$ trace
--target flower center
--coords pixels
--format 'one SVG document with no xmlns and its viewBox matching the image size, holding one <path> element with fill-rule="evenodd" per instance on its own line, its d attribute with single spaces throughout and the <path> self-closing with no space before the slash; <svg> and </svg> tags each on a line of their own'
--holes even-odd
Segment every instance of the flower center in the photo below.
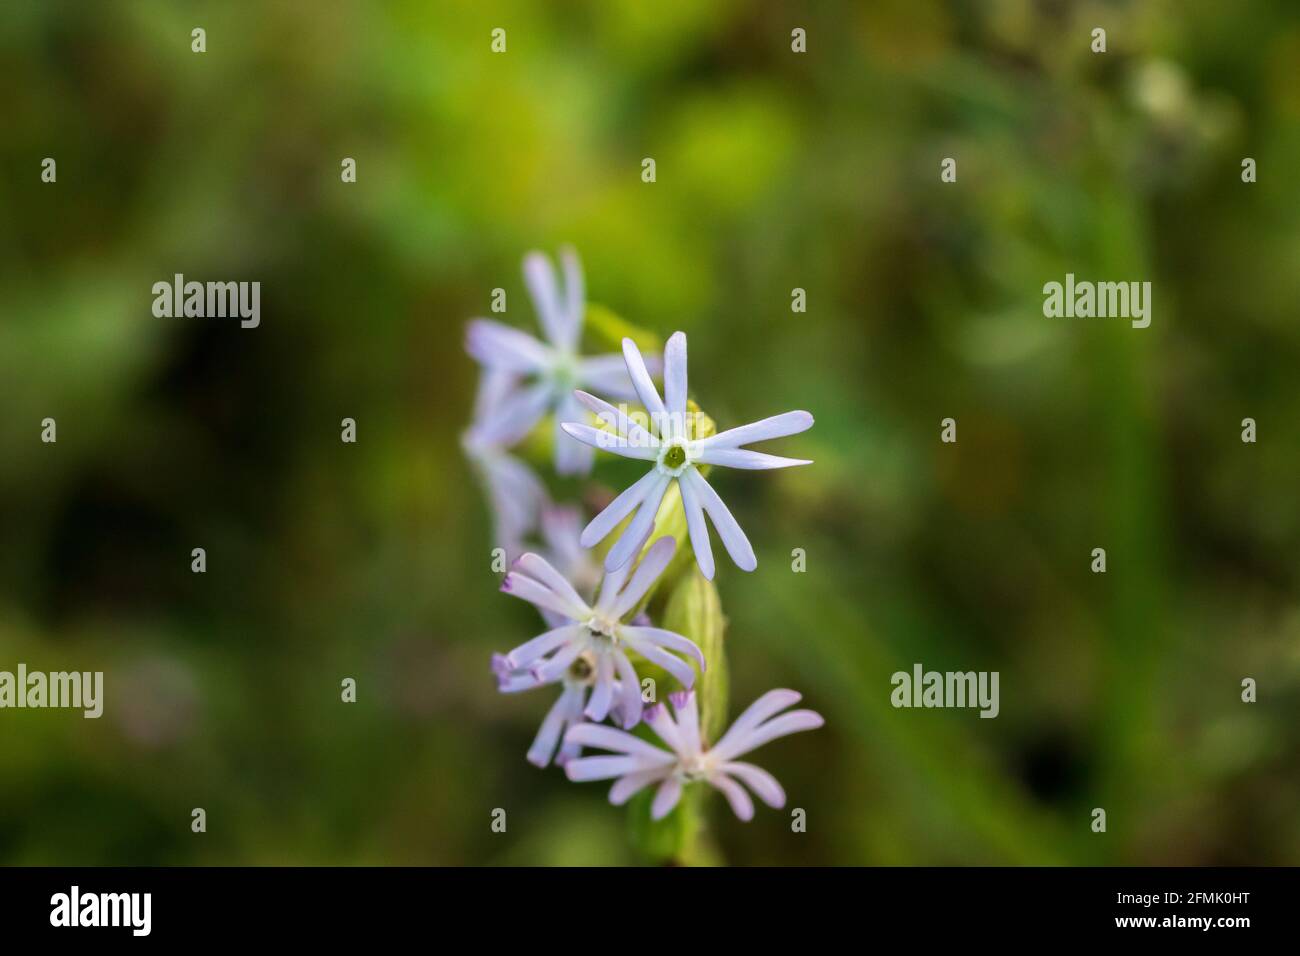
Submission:
<svg viewBox="0 0 1300 956">
<path fill-rule="evenodd" d="M 673 477 L 678 476 L 691 461 L 686 443 L 678 440 L 664 446 L 659 456 L 658 465 L 663 472 Z"/>
<path fill-rule="evenodd" d="M 575 659 L 569 668 L 569 677 L 573 680 L 580 683 L 585 683 L 592 679 L 595 672 L 595 668 L 593 662 L 588 655 L 584 654 Z"/>
<path fill-rule="evenodd" d="M 665 465 L 670 468 L 679 468 L 686 462 L 686 454 L 684 448 L 680 445 L 673 445 L 667 449 L 664 459 Z"/>
</svg>

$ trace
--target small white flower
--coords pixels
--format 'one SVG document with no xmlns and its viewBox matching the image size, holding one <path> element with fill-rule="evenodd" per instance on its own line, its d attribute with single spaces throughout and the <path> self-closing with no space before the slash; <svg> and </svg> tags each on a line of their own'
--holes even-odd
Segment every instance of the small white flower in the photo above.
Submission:
<svg viewBox="0 0 1300 956">
<path fill-rule="evenodd" d="M 659 703 L 645 709 L 644 720 L 669 749 L 665 750 L 627 732 L 604 726 L 581 724 L 570 728 L 564 739 L 565 747 L 596 747 L 616 754 L 580 757 L 565 763 L 566 775 L 575 782 L 617 778 L 609 793 L 609 801 L 618 806 L 649 785 L 658 784 L 651 810 L 653 820 L 663 819 L 677 804 L 686 784 L 703 780 L 724 794 L 738 817 L 746 822 L 753 817 L 754 805 L 742 782 L 767 805 L 777 809 L 785 804 L 785 793 L 776 779 L 761 767 L 735 759 L 774 739 L 823 726 L 823 717 L 808 709 L 779 714 L 802 699 L 796 691 L 780 689 L 767 692 L 742 713 L 715 745 L 707 748 L 701 739 L 697 706 L 693 691 L 680 692 L 669 695 L 677 716 L 675 721 Z"/>
<path fill-rule="evenodd" d="M 628 562 L 654 523 L 656 512 L 671 481 L 678 481 L 691 543 L 703 576 L 713 579 L 715 566 L 704 516 L 707 512 L 732 559 L 741 570 L 752 571 L 758 566 L 751 544 L 725 504 L 697 469 L 701 464 L 744 469 L 783 468 L 812 462 L 774 456 L 739 447 L 749 443 L 801 433 L 813 425 L 813 416 L 805 411 L 792 411 L 700 439 L 693 438 L 688 427 L 687 392 L 687 343 L 685 334 L 677 331 L 667 342 L 664 354 L 664 383 L 666 400 L 661 400 L 636 345 L 629 338 L 622 341 L 627 369 L 641 403 L 647 408 L 655 435 L 630 419 L 625 412 L 586 392 L 575 392 L 577 400 L 600 417 L 609 431 L 578 422 L 563 422 L 564 431 L 580 441 L 625 457 L 653 462 L 651 470 L 619 496 L 587 525 L 580 540 L 584 547 L 593 547 L 635 510 L 636 514 L 606 557 L 605 568 L 611 571 Z"/>
<path fill-rule="evenodd" d="M 509 424 L 509 428 L 525 436 L 547 412 L 556 413 L 555 466 L 560 475 L 589 473 L 593 455 L 589 448 L 569 439 L 558 427 L 559 422 L 582 418 L 582 410 L 573 397 L 573 389 L 584 386 L 631 399 L 634 394 L 621 358 L 616 354 L 582 358 L 577 354 L 585 313 L 584 277 L 577 255 L 566 249 L 561 254 L 565 287 L 560 291 L 552 264 L 544 254 L 535 251 L 525 256 L 523 272 L 547 342 L 497 321 L 479 318 L 469 322 L 465 346 L 469 354 L 486 367 L 529 379 L 495 410 L 495 415 Z"/>
<path fill-rule="evenodd" d="M 544 766 L 565 726 L 570 726 L 581 716 L 599 722 L 615 712 L 625 727 L 636 726 L 643 712 L 638 675 L 626 652 L 632 651 L 671 674 L 685 687 L 693 686 L 696 671 L 676 654 L 691 656 L 704 671 L 705 659 L 693 641 L 671 631 L 624 622 L 669 563 L 676 548 L 673 538 L 661 538 L 648 549 L 629 578 L 633 563 L 607 575 L 594 606 L 587 603 L 558 571 L 536 553 L 523 554 L 502 582 L 502 590 L 534 604 L 541 611 L 558 615 L 565 622 L 505 654 L 494 657 L 493 664 L 502 692 L 515 692 L 562 681 L 564 693 L 544 722 L 528 758 Z"/>
</svg>

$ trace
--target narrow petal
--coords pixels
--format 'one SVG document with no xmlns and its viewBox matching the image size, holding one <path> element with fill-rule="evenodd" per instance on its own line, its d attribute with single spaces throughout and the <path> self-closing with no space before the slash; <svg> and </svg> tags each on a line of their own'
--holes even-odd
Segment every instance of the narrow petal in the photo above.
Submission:
<svg viewBox="0 0 1300 956">
<path fill-rule="evenodd" d="M 626 361 L 621 353 L 610 354 L 581 358 L 578 363 L 577 376 L 580 384 L 589 389 L 619 400 L 634 401 L 639 399 L 628 372 Z M 647 369 L 653 375 L 654 369 L 647 362 Z"/>
<path fill-rule="evenodd" d="M 665 475 L 659 474 L 656 470 L 650 472 L 655 478 L 639 507 L 637 513 L 606 557 L 605 565 L 606 571 L 620 567 L 632 560 L 644 542 L 654 523 L 659 507 L 671 478 Z"/>
<path fill-rule="evenodd" d="M 551 682 L 563 678 L 572 664 L 584 650 L 586 642 L 578 641 L 572 641 L 562 646 L 548 659 L 532 666 L 530 670 L 539 682 Z"/>
<path fill-rule="evenodd" d="M 689 759 L 697 754 L 687 750 L 675 722 L 664 705 L 657 703 L 645 708 L 643 716 L 644 720 L 661 740 L 666 744 L 682 759 Z"/>
<path fill-rule="evenodd" d="M 502 400 L 475 422 L 470 434 L 470 441 L 507 448 L 516 444 L 529 434 L 550 406 L 553 400 L 552 387 L 548 382 L 540 382 L 525 388 L 519 389 L 506 396 Z"/>
<path fill-rule="evenodd" d="M 561 693 L 546 715 L 532 744 L 527 753 L 528 762 L 540 767 L 545 767 L 550 761 L 555 751 L 568 716 L 567 702 L 565 693 Z"/>
<path fill-rule="evenodd" d="M 640 479 L 621 493 L 599 514 L 593 518 L 583 531 L 579 541 L 584 548 L 590 548 L 602 540 L 630 514 L 638 507 L 659 481 L 661 476 L 657 469 L 651 469 Z"/>
<path fill-rule="evenodd" d="M 747 822 L 751 820 L 754 814 L 754 809 L 752 801 L 747 792 L 737 783 L 729 777 L 721 773 L 714 773 L 707 778 L 709 783 L 724 794 L 737 817 L 741 820 Z"/>
<path fill-rule="evenodd" d="M 561 422 L 560 427 L 568 437 L 582 444 L 618 455 L 626 458 L 650 461 L 656 460 L 659 453 L 656 447 L 634 444 L 609 431 L 581 423 Z"/>
<path fill-rule="evenodd" d="M 626 411 L 582 390 L 576 390 L 573 395 L 577 402 L 589 410 L 618 435 L 634 446 L 653 449 L 657 452 L 660 446 L 659 440 L 627 415 Z"/>
<path fill-rule="evenodd" d="M 688 467 L 679 478 L 689 481 L 701 505 L 708 514 L 726 549 L 734 562 L 742 570 L 752 572 L 757 567 L 757 561 L 749 541 L 725 504 L 703 477 L 692 467 Z"/>
<path fill-rule="evenodd" d="M 637 772 L 619 778 L 611 788 L 609 795 L 609 800 L 612 805 L 618 806 L 623 804 L 634 795 L 649 785 L 663 779 L 671 770 L 671 766 L 660 769 L 655 769 Z"/>
<path fill-rule="evenodd" d="M 715 565 L 703 510 L 698 497 L 690 480 L 678 482 L 685 513 L 690 541 L 698 566 L 706 580 L 713 580 L 715 572 Z"/>
<path fill-rule="evenodd" d="M 717 746 L 712 749 L 712 753 L 718 760 L 729 761 L 758 748 L 774 739 L 800 732 L 820 728 L 824 723 L 824 719 L 818 714 L 810 710 L 800 710 L 784 714 L 773 719 L 755 729 L 728 742 L 726 746 Z"/>
<path fill-rule="evenodd" d="M 720 765 L 720 770 L 737 778 L 752 790 L 764 803 L 773 808 L 778 809 L 784 806 L 786 798 L 785 792 L 777 780 L 769 772 L 753 764 L 740 762 L 730 762 Z"/>
<path fill-rule="evenodd" d="M 562 476 L 583 475 L 590 473 L 594 460 L 594 452 L 588 444 L 572 438 L 564 427 L 566 423 L 585 422 L 587 416 L 571 393 L 566 393 L 560 400 L 555 412 L 554 463 L 557 474 Z"/>
<path fill-rule="evenodd" d="M 547 337 L 555 346 L 567 349 L 570 344 L 570 322 L 557 288 L 554 269 L 549 258 L 541 252 L 531 252 L 524 257 L 523 274 L 541 325 Z"/>
<path fill-rule="evenodd" d="M 564 309 L 567 328 L 565 345 L 571 350 L 579 340 L 585 316 L 585 280 L 580 259 L 572 248 L 567 247 L 561 250 L 560 256 L 564 277 Z"/>
<path fill-rule="evenodd" d="M 661 537 L 646 552 L 638 563 L 634 574 L 618 596 L 611 610 L 611 614 L 615 619 L 623 617 L 638 603 L 663 572 L 670 562 L 676 550 L 676 541 L 671 537 Z"/>
<path fill-rule="evenodd" d="M 580 609 L 580 616 L 589 616 L 589 609 L 586 603 L 566 578 L 555 569 L 546 559 L 535 553 L 530 552 L 521 556 L 515 563 L 513 569 L 521 572 L 534 579 L 566 601 L 572 604 L 576 609 Z"/>
<path fill-rule="evenodd" d="M 465 344 L 467 352 L 484 366 L 524 374 L 541 372 L 551 363 L 544 345 L 531 335 L 494 320 L 476 319 L 468 323 Z"/>
<path fill-rule="evenodd" d="M 714 746 L 715 751 L 732 740 L 748 733 L 760 724 L 784 710 L 797 704 L 802 698 L 798 692 L 787 689 L 774 689 L 762 695 L 740 714 Z"/>
<path fill-rule="evenodd" d="M 502 591 L 527 601 L 540 608 L 544 608 L 557 612 L 574 621 L 580 621 L 589 616 L 585 605 L 581 602 L 576 603 L 556 593 L 530 577 L 517 571 L 511 571 L 504 576 L 501 587 Z"/>
<path fill-rule="evenodd" d="M 755 442 L 778 438 L 800 433 L 810 428 L 814 423 L 813 415 L 805 411 L 792 411 L 724 431 L 699 441 L 700 447 L 717 448 L 735 448 Z"/>
<path fill-rule="evenodd" d="M 505 655 L 504 661 L 511 671 L 529 667 L 537 659 L 550 653 L 568 641 L 581 637 L 582 626 L 569 624 L 546 632 L 520 645 Z"/>
<path fill-rule="evenodd" d="M 614 663 L 609 654 L 601 654 L 597 662 L 597 672 L 592 694 L 584 713 L 591 721 L 604 721 L 613 702 L 614 680 Z"/>
<path fill-rule="evenodd" d="M 652 422 L 667 420 L 666 409 L 655 387 L 638 348 L 630 338 L 624 338 L 622 345 L 628 373 L 640 400 L 650 414 Z"/>
<path fill-rule="evenodd" d="M 670 813 L 680 800 L 683 788 L 680 777 L 673 775 L 664 780 L 660 785 L 651 806 L 651 818 L 657 821 L 662 819 Z"/>
<path fill-rule="evenodd" d="M 664 403 L 673 423 L 674 435 L 679 437 L 684 434 L 684 418 L 687 407 L 687 339 L 683 332 L 677 331 L 669 338 L 664 351 Z"/>
<path fill-rule="evenodd" d="M 650 765 L 645 760 L 630 756 L 593 756 L 580 758 L 566 762 L 565 767 L 566 774 L 571 781 L 580 782 L 620 777 L 632 773 L 648 770 L 657 765 Z M 574 730 L 588 725 L 580 724 Z M 566 735 L 566 740 L 572 739 Z"/>
<path fill-rule="evenodd" d="M 635 756 L 641 758 L 647 766 L 676 762 L 676 756 L 630 733 L 605 725 L 585 722 L 572 727 L 565 738 L 584 747 L 593 747 L 628 756 Z"/>
<path fill-rule="evenodd" d="M 691 753 L 700 753 L 702 749 L 701 739 L 699 734 L 698 703 L 696 696 L 691 690 L 671 694 L 669 699 L 675 711 L 677 727 L 684 747 Z"/>
<path fill-rule="evenodd" d="M 766 470 L 811 464 L 812 460 L 802 460 L 771 455 L 743 449 L 707 448 L 700 451 L 698 458 L 699 462 L 725 467 L 752 470 Z"/>
<path fill-rule="evenodd" d="M 685 687 L 690 689 L 695 680 L 696 672 L 690 665 L 669 653 L 650 641 L 638 639 L 633 633 L 636 628 L 621 628 L 619 634 L 624 643 L 650 662 L 659 666 L 667 671 Z"/>
<path fill-rule="evenodd" d="M 642 719 L 643 707 L 638 676 L 627 655 L 618 649 L 611 652 L 621 684 L 619 698 L 620 715 L 624 728 L 629 730 L 637 725 Z"/>
<path fill-rule="evenodd" d="M 619 631 L 620 635 L 631 633 L 636 640 L 653 644 L 677 653 L 689 655 L 700 665 L 702 671 L 706 669 L 706 663 L 701 650 L 694 642 L 683 636 L 672 631 L 646 626 L 622 626 Z"/>
</svg>

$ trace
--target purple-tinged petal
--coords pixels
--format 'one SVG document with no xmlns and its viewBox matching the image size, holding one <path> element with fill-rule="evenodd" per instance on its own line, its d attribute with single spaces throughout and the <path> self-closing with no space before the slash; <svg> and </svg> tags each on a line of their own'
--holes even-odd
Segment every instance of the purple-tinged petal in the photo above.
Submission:
<svg viewBox="0 0 1300 956">
<path fill-rule="evenodd" d="M 755 793 L 764 803 L 773 808 L 778 809 L 784 806 L 786 799 L 785 792 L 777 780 L 769 772 L 753 764 L 740 762 L 730 762 L 720 765 L 719 770 L 739 779 Z"/>
<path fill-rule="evenodd" d="M 521 556 L 515 563 L 512 570 L 520 572 L 535 580 L 581 611 L 579 618 L 589 615 L 591 609 L 566 578 L 557 571 L 546 559 L 535 553 L 529 552 Z"/>
<path fill-rule="evenodd" d="M 588 610 L 584 602 L 575 603 L 569 599 L 557 594 L 539 582 L 517 571 L 512 571 L 507 573 L 503 579 L 501 589 L 505 592 L 529 602 L 540 608 L 545 608 L 561 614 L 574 621 L 580 621 L 588 616 Z"/>
<path fill-rule="evenodd" d="M 651 806 L 651 818 L 657 821 L 662 819 L 670 813 L 680 800 L 683 788 L 681 779 L 675 775 L 664 780 L 659 786 Z"/>
<path fill-rule="evenodd" d="M 539 767 L 545 767 L 551 760 L 566 724 L 573 718 L 572 699 L 570 689 L 566 688 L 559 696 L 547 714 L 527 754 L 528 761 Z"/>
<path fill-rule="evenodd" d="M 693 686 L 696 676 L 695 670 L 687 663 L 667 652 L 655 642 L 641 637 L 639 632 L 644 629 L 624 627 L 619 630 L 620 639 L 628 646 L 650 662 L 664 669 L 674 677 L 685 687 L 689 688 Z"/>
<path fill-rule="evenodd" d="M 747 792 L 736 782 L 724 774 L 716 772 L 708 777 L 708 782 L 717 789 L 724 794 L 736 816 L 741 820 L 747 822 L 751 820 L 754 814 L 754 809 L 752 801 Z"/>
<path fill-rule="evenodd" d="M 611 652 L 621 684 L 619 699 L 620 716 L 624 728 L 629 730 L 637 725 L 642 718 L 643 708 L 638 677 L 634 668 L 624 652 L 616 648 Z"/>
<path fill-rule="evenodd" d="M 530 667 L 537 659 L 550 653 L 569 641 L 579 638 L 584 630 L 581 626 L 569 624 L 546 632 L 520 645 L 508 653 L 502 660 L 511 671 Z"/>
<path fill-rule="evenodd" d="M 651 769 L 663 765 L 659 763 L 651 763 L 644 758 L 633 756 L 619 755 L 621 756 L 598 756 L 584 757 L 566 762 L 565 769 L 566 774 L 571 781 L 580 782 L 614 778 Z M 566 734 L 566 740 L 571 738 Z"/>
<path fill-rule="evenodd" d="M 592 721 L 603 721 L 607 717 L 613 701 L 614 683 L 614 662 L 608 653 L 599 656 L 596 667 L 596 676 L 593 690 L 584 714 Z"/>
<path fill-rule="evenodd" d="M 700 665 L 701 671 L 706 670 L 707 664 L 700 648 L 692 641 L 677 633 L 659 628 L 637 625 L 627 625 L 620 628 L 620 634 L 631 632 L 635 639 L 662 647 L 675 653 L 690 655 Z"/>
<path fill-rule="evenodd" d="M 732 739 L 724 746 L 720 744 L 712 749 L 712 753 L 718 760 L 729 761 L 758 748 L 774 739 L 804 731 L 816 729 L 824 725 L 824 719 L 818 714 L 810 710 L 800 710 L 781 715 L 744 734 Z"/>
<path fill-rule="evenodd" d="M 583 475 L 590 473 L 594 460 L 594 452 L 589 445 L 571 438 L 564 423 L 585 422 L 587 417 L 581 406 L 570 392 L 566 392 L 561 398 L 555 414 L 554 463 L 557 474 L 562 476 Z"/>
<path fill-rule="evenodd" d="M 619 778 L 611 788 L 609 795 L 609 802 L 616 806 L 622 805 L 635 794 L 651 784 L 663 779 L 667 773 L 671 773 L 671 767 L 636 772 Z"/>
</svg>

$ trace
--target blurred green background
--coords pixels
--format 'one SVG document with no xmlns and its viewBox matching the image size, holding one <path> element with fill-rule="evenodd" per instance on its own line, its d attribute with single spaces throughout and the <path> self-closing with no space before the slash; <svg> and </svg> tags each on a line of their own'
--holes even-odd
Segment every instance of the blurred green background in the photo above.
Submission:
<svg viewBox="0 0 1300 956">
<path fill-rule="evenodd" d="M 799 688 L 828 726 L 758 752 L 808 818 L 807 833 L 791 833 L 788 808 L 739 824 L 715 797 L 709 825 L 731 864 L 1300 864 L 1300 374 L 1300 189 L 1300 9 L 1290 0 L 1121 3 L 899 0 L 853 3 L 717 2 L 11 2 L 0 7 L 0 668 L 105 670 L 106 715 L 96 722 L 69 711 L 0 711 L 0 861 L 10 864 L 528 864 L 632 862 L 624 812 L 606 805 L 604 785 L 575 785 L 522 759 L 552 693 L 498 696 L 487 660 L 540 630 L 532 608 L 498 594 L 487 507 L 459 447 L 477 379 L 462 330 L 505 287 L 511 325 L 538 329 L 518 271 L 524 251 L 573 243 L 585 261 L 590 298 L 657 334 L 689 333 L 693 394 L 723 428 L 796 407 L 815 413 L 815 429 L 767 449 L 817 460 L 787 473 L 720 473 L 715 483 L 753 539 L 760 569 L 746 576 L 717 555 L 732 667 L 732 711 L 775 685 Z M 1088 279 L 1153 281 L 1153 324 L 1043 318 L 1041 286 L 1069 272 Z M 999 670 L 1002 714 L 891 708 L 889 674 L 918 662 L 933 670 Z M 153 317 L 151 284 L 179 272 L 200 280 L 261 280 L 262 325 Z M 629 472 L 603 455 L 595 477 L 617 488 Z M 359 703 L 339 703 L 340 679 L 357 678 Z M 939 183 L 940 159 L 958 159 L 958 183 Z M 191 547 L 207 548 L 207 574 L 189 572 Z M 958 420 L 957 444 L 939 443 L 940 419 Z M 1109 572 L 1089 573 L 1092 548 L 1107 548 Z M 208 833 L 190 833 L 190 808 L 207 809 Z M 342 417 L 357 419 L 358 444 L 339 442 Z M 1108 53 L 1089 52 L 1093 27 L 1108 29 Z M 358 183 L 340 183 L 342 157 L 357 159 Z M 1107 808 L 1108 833 L 1091 833 L 1091 808 Z M 44 156 L 58 160 L 57 185 L 39 181 Z M 58 444 L 38 440 L 45 416 L 58 420 Z M 1244 156 L 1258 160 L 1259 183 L 1240 181 Z M 1240 702 L 1246 676 L 1259 680 L 1259 703 Z M 792 288 L 807 289 L 808 313 L 790 312 Z M 1239 440 L 1245 416 L 1258 420 L 1258 444 Z M 490 52 L 492 28 L 507 29 L 507 54 Z M 790 573 L 794 547 L 807 549 L 808 573 Z M 193 27 L 207 29 L 207 53 L 190 52 Z M 508 833 L 490 831 L 494 807 L 508 810 Z M 793 28 L 807 30 L 807 54 L 790 52 Z M 657 159 L 657 183 L 640 181 L 644 156 Z"/>
</svg>

